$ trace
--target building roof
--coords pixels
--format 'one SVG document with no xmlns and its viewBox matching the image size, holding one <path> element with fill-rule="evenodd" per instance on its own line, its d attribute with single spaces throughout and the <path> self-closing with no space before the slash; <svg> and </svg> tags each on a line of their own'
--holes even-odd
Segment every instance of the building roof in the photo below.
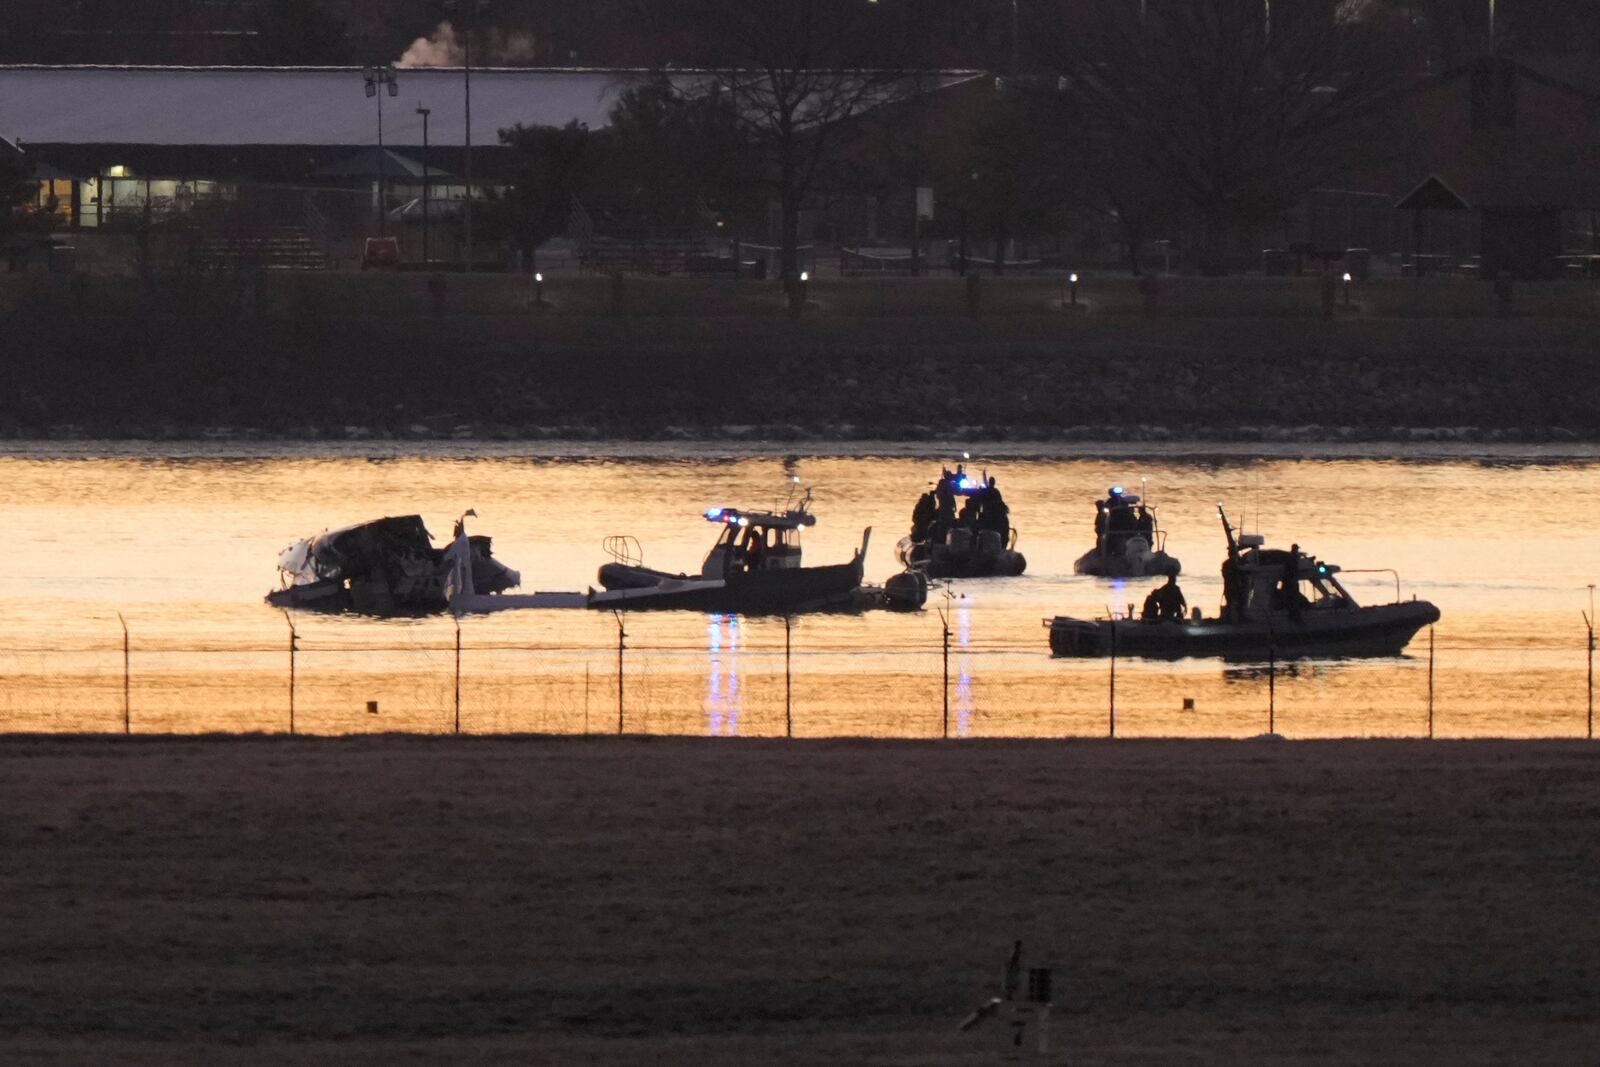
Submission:
<svg viewBox="0 0 1600 1067">
<path fill-rule="evenodd" d="M 1442 210 L 1459 211 L 1470 210 L 1471 206 L 1442 179 L 1435 174 L 1431 174 L 1415 188 L 1399 199 L 1395 206 L 1398 210 Z"/>
<path fill-rule="evenodd" d="M 360 145 L 377 143 L 377 99 L 366 97 L 361 68 L 244 68 L 27 67 L 0 67 L 0 134 L 23 144 L 276 145 Z M 471 72 L 474 143 L 495 144 L 498 130 L 520 123 L 561 125 L 574 120 L 601 127 L 620 93 L 644 71 L 477 69 Z M 460 69 L 429 68 L 398 71 L 398 95 L 382 99 L 385 144 L 421 147 L 424 128 L 416 107 L 430 108 L 429 141 L 440 144 L 461 144 L 464 130 L 464 78 Z"/>
<path fill-rule="evenodd" d="M 378 100 L 367 97 L 361 68 L 163 67 L 26 66 L 0 66 L 0 134 L 21 144 L 82 145 L 376 145 Z M 608 124 L 610 111 L 623 90 L 652 76 L 644 69 L 472 69 L 472 142 L 482 145 L 496 144 L 498 130 L 516 125 L 562 125 L 575 120 L 597 129 Z M 413 68 L 398 70 L 398 95 L 382 98 L 385 145 L 420 148 L 424 133 L 418 106 L 430 108 L 429 141 L 439 146 L 463 143 L 465 80 L 460 68 Z M 964 71 L 939 74 L 934 87 L 948 86 L 979 75 Z M 674 76 L 702 80 L 705 72 L 683 71 Z"/>
<path fill-rule="evenodd" d="M 406 180 L 422 178 L 425 173 L 437 180 L 449 177 L 437 166 L 424 167 L 420 161 L 398 153 L 386 147 L 381 150 L 374 147 L 362 149 L 353 155 L 343 157 L 316 169 L 313 176 L 325 178 L 354 178 L 371 179 L 378 178 Z"/>
</svg>

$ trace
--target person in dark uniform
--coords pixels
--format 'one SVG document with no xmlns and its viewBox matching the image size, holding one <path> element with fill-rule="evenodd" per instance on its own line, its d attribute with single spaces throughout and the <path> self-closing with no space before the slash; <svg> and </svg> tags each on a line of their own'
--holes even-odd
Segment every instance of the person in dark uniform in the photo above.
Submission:
<svg viewBox="0 0 1600 1067">
<path fill-rule="evenodd" d="M 915 505 L 912 518 L 911 537 L 913 541 L 919 543 L 927 541 L 930 527 L 937 512 L 937 506 L 932 492 L 924 492 Z"/>
<path fill-rule="evenodd" d="M 1142 620 L 1150 622 L 1162 621 L 1179 622 L 1183 621 L 1187 608 L 1186 599 L 1176 581 L 1176 573 L 1169 571 L 1165 583 L 1150 592 L 1145 601 L 1141 616 Z"/>
<path fill-rule="evenodd" d="M 1145 539 L 1147 543 L 1154 547 L 1154 516 L 1142 502 L 1137 509 L 1137 515 L 1136 528 L 1139 535 Z"/>
<path fill-rule="evenodd" d="M 943 478 L 935 490 L 935 514 L 930 530 L 929 539 L 931 543 L 940 544 L 944 542 L 949 531 L 955 527 L 956 519 L 954 496 L 948 481 Z"/>
<path fill-rule="evenodd" d="M 1110 535 L 1115 527 L 1114 515 L 1120 509 L 1125 507 L 1121 488 L 1113 485 L 1105 499 L 1096 501 L 1096 509 L 1095 528 L 1097 549 L 1106 550 L 1113 547 L 1110 540 Z"/>
<path fill-rule="evenodd" d="M 982 506 L 980 494 L 974 493 L 967 496 L 964 501 L 957 521 L 960 526 L 970 529 L 975 533 L 979 528 L 979 516 Z"/>
<path fill-rule="evenodd" d="M 995 530 L 1000 536 L 1002 545 L 1006 543 L 1010 533 L 1009 518 L 1009 509 L 996 485 L 995 479 L 991 476 L 987 481 L 980 524 L 983 528 Z"/>
<path fill-rule="evenodd" d="M 1229 556 L 1222 564 L 1223 598 L 1222 617 L 1226 622 L 1237 622 L 1243 620 L 1249 595 L 1249 577 L 1233 558 Z"/>
<path fill-rule="evenodd" d="M 1288 551 L 1281 588 L 1282 602 L 1292 621 L 1298 622 L 1301 618 L 1301 611 L 1306 599 L 1299 593 L 1299 575 L 1301 555 L 1298 544 L 1294 543 Z"/>
<path fill-rule="evenodd" d="M 1137 529 L 1137 520 L 1132 507 L 1120 496 L 1115 496 L 1116 504 L 1109 508 L 1107 516 L 1108 539 L 1105 548 L 1114 553 L 1119 553 L 1125 550 L 1128 539 Z"/>
</svg>

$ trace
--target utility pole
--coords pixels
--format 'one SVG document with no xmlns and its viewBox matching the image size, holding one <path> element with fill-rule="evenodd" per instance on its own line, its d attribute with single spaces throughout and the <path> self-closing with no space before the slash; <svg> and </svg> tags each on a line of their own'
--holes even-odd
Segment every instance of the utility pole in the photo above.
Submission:
<svg viewBox="0 0 1600 1067">
<path fill-rule="evenodd" d="M 1013 79 L 1017 78 L 1019 71 L 1019 0 L 1011 0 L 1011 43 L 1010 72 Z"/>
<path fill-rule="evenodd" d="M 422 117 L 423 127 L 422 175 L 423 183 L 423 194 L 422 198 L 423 212 L 423 263 L 429 263 L 430 202 L 429 149 L 429 117 L 432 110 L 419 104 L 415 112 Z"/>
<path fill-rule="evenodd" d="M 390 97 L 399 95 L 396 68 L 392 64 L 384 67 L 366 67 L 363 72 L 366 97 L 377 99 L 378 169 L 377 191 L 378 198 L 379 234 L 386 234 L 386 205 L 385 186 L 388 166 L 384 149 L 383 126 L 383 108 L 382 103 L 385 89 Z"/>
<path fill-rule="evenodd" d="M 479 16 L 488 9 L 491 0 L 444 0 L 444 9 L 454 12 L 459 10 L 462 15 L 463 51 L 464 105 L 465 128 L 464 137 L 464 172 L 465 194 L 463 221 L 466 262 L 465 271 L 470 274 L 473 269 L 473 183 L 471 93 L 471 50 L 472 38 Z"/>
</svg>

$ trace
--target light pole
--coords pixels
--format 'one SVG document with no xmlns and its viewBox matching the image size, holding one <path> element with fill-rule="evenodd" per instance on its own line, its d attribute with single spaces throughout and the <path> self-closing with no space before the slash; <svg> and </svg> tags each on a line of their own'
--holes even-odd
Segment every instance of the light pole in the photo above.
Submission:
<svg viewBox="0 0 1600 1067">
<path fill-rule="evenodd" d="M 1010 72 L 1013 79 L 1018 76 L 1019 68 L 1019 0 L 1011 0 L 1011 41 Z"/>
<path fill-rule="evenodd" d="M 464 172 L 465 194 L 464 213 L 465 271 L 470 274 L 473 270 L 473 187 L 471 97 L 471 50 L 472 34 L 479 15 L 488 9 L 491 0 L 444 0 L 445 9 L 452 11 L 460 9 L 465 13 L 463 63 L 465 128 L 464 139 Z"/>
<path fill-rule="evenodd" d="M 385 181 L 387 169 L 383 137 L 383 112 L 382 103 L 385 87 L 389 96 L 398 96 L 398 84 L 396 71 L 393 65 L 382 67 L 367 67 L 363 72 L 366 97 L 377 99 L 378 161 L 378 209 L 380 234 L 386 233 L 386 210 Z"/>
<path fill-rule="evenodd" d="M 430 185 L 428 151 L 429 147 L 429 117 L 432 109 L 418 105 L 415 112 L 422 117 L 423 127 L 422 175 L 423 185 L 422 203 L 423 207 L 423 261 L 426 265 L 429 260 L 430 198 Z"/>
</svg>

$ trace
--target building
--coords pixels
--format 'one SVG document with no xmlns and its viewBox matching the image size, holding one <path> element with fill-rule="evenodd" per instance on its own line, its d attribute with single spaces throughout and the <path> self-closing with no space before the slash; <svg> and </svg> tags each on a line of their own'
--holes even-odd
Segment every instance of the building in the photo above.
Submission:
<svg viewBox="0 0 1600 1067">
<path fill-rule="evenodd" d="M 0 134 L 20 146 L 53 176 L 50 191 L 66 224 L 77 229 L 139 225 L 213 201 L 235 199 L 252 186 L 298 188 L 373 202 L 380 192 L 390 208 L 419 193 L 425 150 L 430 169 L 448 175 L 466 175 L 465 127 L 467 81 L 460 69 L 398 70 L 396 90 L 368 96 L 362 68 L 177 68 L 0 66 Z M 471 78 L 474 184 L 492 184 L 503 167 L 506 151 L 498 144 L 498 131 L 520 123 L 561 125 L 573 120 L 602 127 L 618 94 L 643 71 L 473 69 Z M 463 196 L 465 179 L 452 177 L 432 182 L 441 198 Z M 380 139 L 394 165 L 363 174 L 349 164 L 378 159 Z"/>
<path fill-rule="evenodd" d="M 1600 253 L 1593 220 L 1600 207 L 1600 95 L 1548 75 L 1523 62 L 1503 56 L 1486 56 L 1427 80 L 1410 95 L 1411 133 L 1396 171 L 1397 209 L 1409 216 L 1407 252 L 1424 269 L 1460 269 L 1463 264 L 1486 277 L 1549 278 L 1561 273 L 1563 255 Z"/>
</svg>

